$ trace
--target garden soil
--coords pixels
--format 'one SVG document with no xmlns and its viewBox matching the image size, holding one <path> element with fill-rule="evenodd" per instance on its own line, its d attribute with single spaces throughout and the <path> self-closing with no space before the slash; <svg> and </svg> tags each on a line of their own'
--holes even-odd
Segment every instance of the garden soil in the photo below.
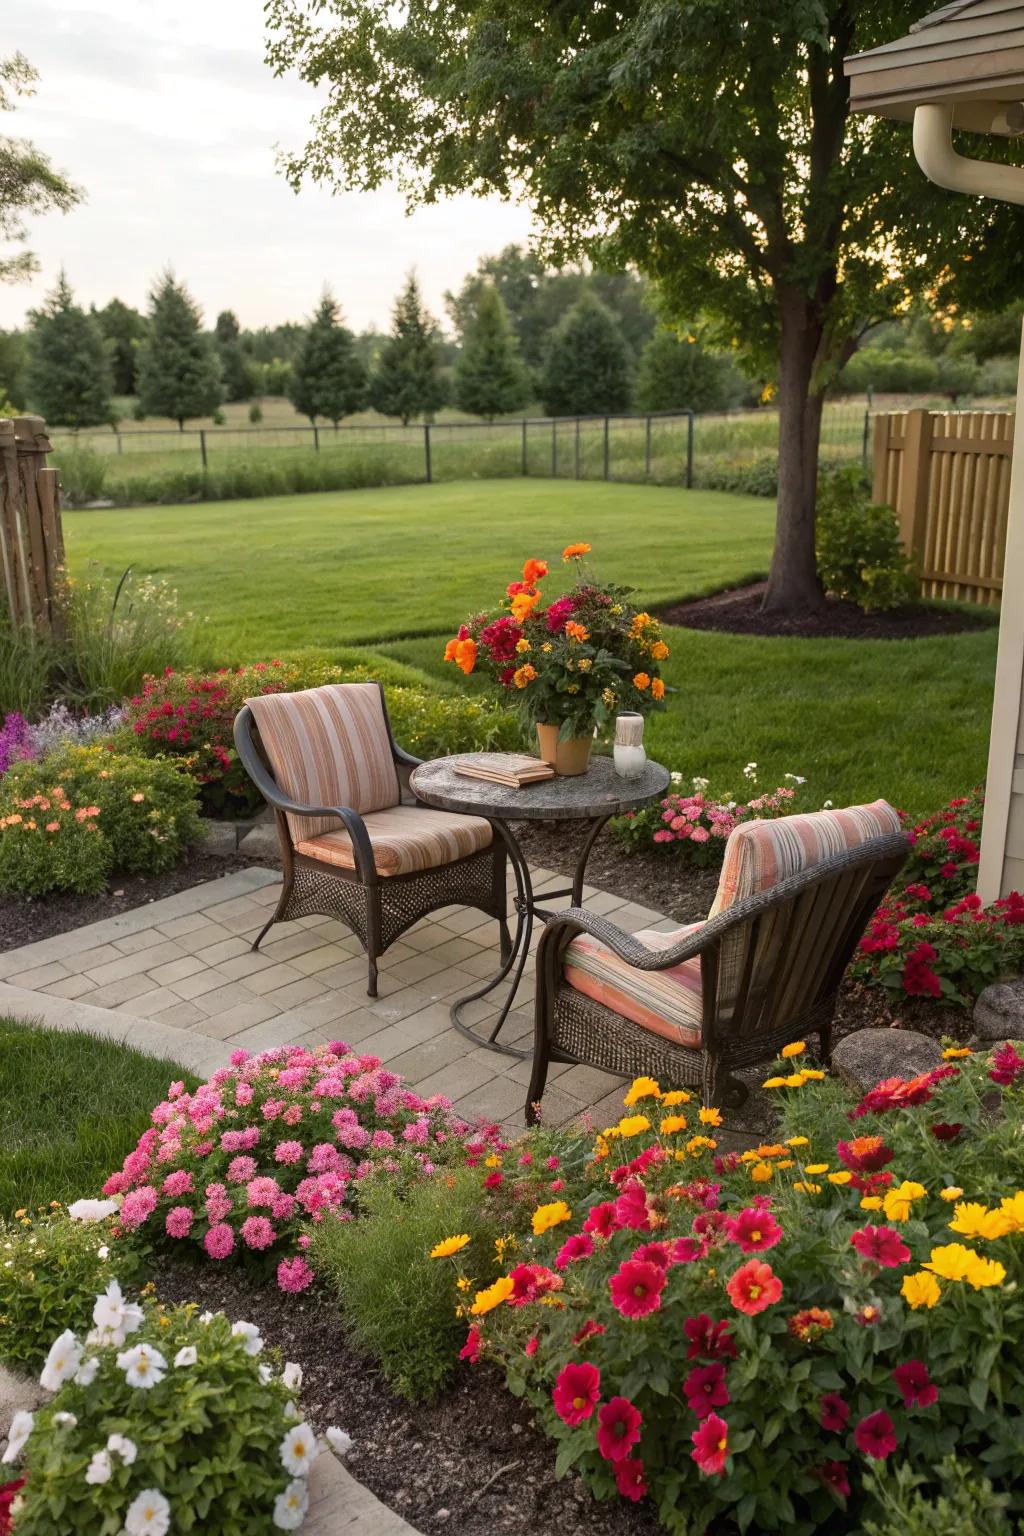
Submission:
<svg viewBox="0 0 1024 1536">
<path fill-rule="evenodd" d="M 901 640 L 949 634 L 993 626 L 997 619 L 949 605 L 913 605 L 883 613 L 866 614 L 852 602 L 827 599 L 821 613 L 795 618 L 760 611 L 767 582 L 759 582 L 660 610 L 657 616 L 665 623 L 693 629 L 772 637 L 820 638 L 829 637 L 871 640 Z"/>
</svg>

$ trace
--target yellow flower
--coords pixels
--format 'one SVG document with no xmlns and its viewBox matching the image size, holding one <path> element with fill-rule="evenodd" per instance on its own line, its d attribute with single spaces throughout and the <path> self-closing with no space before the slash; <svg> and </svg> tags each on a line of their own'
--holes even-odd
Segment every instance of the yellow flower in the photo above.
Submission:
<svg viewBox="0 0 1024 1536">
<path fill-rule="evenodd" d="M 1009 1231 L 1014 1232 L 1024 1231 L 1024 1191 L 1015 1193 L 1012 1197 L 1004 1197 L 1001 1201 L 1001 1210 L 1006 1216 L 1010 1223 Z"/>
<path fill-rule="evenodd" d="M 664 641 L 659 639 L 650 648 L 650 653 L 653 659 L 659 662 L 667 659 L 670 653 L 669 647 Z"/>
<path fill-rule="evenodd" d="M 501 1167 L 502 1163 L 502 1159 L 500 1155 L 496 1153 L 491 1153 L 485 1160 L 485 1166 L 491 1168 Z"/>
<path fill-rule="evenodd" d="M 441 1258 L 451 1256 L 457 1253 L 467 1246 L 471 1240 L 469 1234 L 460 1234 L 441 1241 L 430 1251 L 430 1258 Z"/>
<path fill-rule="evenodd" d="M 775 1166 L 781 1170 L 791 1169 L 795 1165 L 794 1160 L 789 1158 L 779 1160 Z"/>
<path fill-rule="evenodd" d="M 659 1098 L 661 1094 L 660 1086 L 657 1081 L 650 1077 L 640 1076 L 633 1081 L 623 1100 L 625 1107 L 631 1107 L 641 1100 L 650 1097 Z"/>
<path fill-rule="evenodd" d="M 456 1286 L 460 1291 L 464 1291 L 470 1288 L 471 1283 L 468 1277 L 460 1276 L 456 1281 Z"/>
<path fill-rule="evenodd" d="M 722 1117 L 720 1111 L 717 1107 L 701 1107 L 699 1111 L 699 1118 L 702 1124 L 712 1126 L 718 1128 L 722 1126 Z"/>
<path fill-rule="evenodd" d="M 819 1069 L 809 1068 L 804 1067 L 801 1071 L 801 1075 L 805 1081 L 823 1081 L 826 1076 L 825 1072 Z"/>
<path fill-rule="evenodd" d="M 715 1150 L 718 1144 L 714 1139 L 698 1135 L 691 1138 L 687 1144 L 687 1150 L 691 1156 L 695 1157 L 705 1150 Z"/>
<path fill-rule="evenodd" d="M 561 1223 L 571 1219 L 572 1213 L 568 1205 L 563 1201 L 556 1201 L 538 1207 L 534 1210 L 532 1221 L 534 1235 L 540 1235 Z"/>
<path fill-rule="evenodd" d="M 810 1175 L 817 1175 L 827 1173 L 829 1166 L 827 1163 L 816 1163 L 814 1164 L 806 1164 L 805 1169 L 806 1173 Z"/>
<path fill-rule="evenodd" d="M 537 673 L 531 664 L 527 663 L 515 670 L 512 681 L 514 685 L 517 689 L 521 690 L 527 686 L 529 682 L 536 678 Z"/>
<path fill-rule="evenodd" d="M 666 1116 L 659 1122 L 659 1132 L 667 1136 L 687 1129 L 687 1121 L 684 1115 Z"/>
<path fill-rule="evenodd" d="M 797 1148 L 809 1145 L 808 1137 L 802 1136 L 795 1136 L 787 1139 L 786 1145 L 792 1148 Z"/>
<path fill-rule="evenodd" d="M 770 1181 L 774 1172 L 772 1164 L 765 1162 L 758 1162 L 751 1169 L 751 1177 L 754 1182 L 762 1183 Z"/>
<path fill-rule="evenodd" d="M 692 1095 L 684 1090 L 674 1090 L 662 1095 L 662 1104 L 666 1107 L 673 1107 L 680 1104 L 690 1103 Z"/>
<path fill-rule="evenodd" d="M 644 1114 L 630 1117 L 625 1117 L 620 1120 L 617 1128 L 620 1135 L 625 1138 L 629 1139 L 651 1129 L 651 1122 Z"/>
<path fill-rule="evenodd" d="M 797 1056 L 803 1053 L 806 1049 L 806 1043 L 803 1041 L 797 1041 L 786 1045 L 782 1049 L 780 1054 L 783 1059 L 789 1059 Z"/>
<path fill-rule="evenodd" d="M 828 1181 L 835 1185 L 843 1185 L 847 1184 L 851 1181 L 853 1176 L 851 1172 L 847 1170 L 842 1170 L 828 1175 Z"/>
<path fill-rule="evenodd" d="M 1006 1277 L 1006 1270 L 1002 1264 L 994 1260 L 980 1257 L 976 1257 L 969 1267 L 965 1276 L 966 1280 L 975 1290 L 1001 1285 Z"/>
<path fill-rule="evenodd" d="M 912 1204 L 926 1195 L 926 1189 L 918 1183 L 904 1180 L 897 1188 L 887 1190 L 883 1200 L 883 1211 L 888 1220 L 900 1222 L 909 1220 Z"/>
<path fill-rule="evenodd" d="M 516 643 L 515 648 L 516 652 L 522 654 L 528 653 L 531 649 L 530 641 L 525 637 L 521 637 Z"/>
<path fill-rule="evenodd" d="M 928 1262 L 924 1264 L 923 1268 L 944 1279 L 958 1281 L 965 1279 L 974 1264 L 982 1262 L 981 1256 L 971 1249 L 960 1243 L 953 1243 L 933 1248 Z"/>
<path fill-rule="evenodd" d="M 904 1276 L 901 1287 L 901 1294 L 912 1309 L 916 1310 L 922 1307 L 930 1309 L 940 1300 L 941 1290 L 934 1275 L 922 1271 Z"/>
<path fill-rule="evenodd" d="M 877 1211 L 881 1209 L 882 1205 L 881 1197 L 875 1196 L 863 1196 L 860 1202 L 860 1208 L 869 1211 Z"/>
<path fill-rule="evenodd" d="M 950 1230 L 967 1237 L 980 1238 L 992 1240 L 1006 1236 L 1013 1228 L 1009 1215 L 1003 1210 L 989 1210 L 981 1203 L 958 1203 L 955 1207 L 954 1219 L 949 1223 Z"/>
<path fill-rule="evenodd" d="M 822 1186 L 815 1183 L 800 1181 L 794 1181 L 793 1188 L 809 1194 L 816 1194 L 821 1192 Z"/>
<path fill-rule="evenodd" d="M 773 1089 L 778 1088 L 787 1084 L 787 1079 L 781 1076 L 774 1076 L 762 1082 L 762 1088 L 767 1089 Z"/>
<path fill-rule="evenodd" d="M 959 1199 L 964 1193 L 962 1187 L 953 1185 L 943 1188 L 939 1193 L 940 1198 L 948 1202 L 953 1202 Z"/>
<path fill-rule="evenodd" d="M 794 1074 L 783 1079 L 784 1085 L 790 1087 L 798 1087 L 803 1086 L 806 1080 L 807 1080 L 803 1071 Z"/>
<path fill-rule="evenodd" d="M 508 1276 L 502 1276 L 491 1285 L 477 1293 L 470 1311 L 471 1315 L 482 1316 L 503 1303 L 515 1291 L 514 1283 Z"/>
<path fill-rule="evenodd" d="M 961 1048 L 946 1048 L 942 1053 L 942 1060 L 961 1059 L 971 1056 L 973 1053 L 970 1048 L 963 1047 Z"/>
<path fill-rule="evenodd" d="M 542 644 L 541 649 L 542 653 L 547 654 L 552 652 L 553 647 L 551 642 L 546 642 Z"/>
</svg>

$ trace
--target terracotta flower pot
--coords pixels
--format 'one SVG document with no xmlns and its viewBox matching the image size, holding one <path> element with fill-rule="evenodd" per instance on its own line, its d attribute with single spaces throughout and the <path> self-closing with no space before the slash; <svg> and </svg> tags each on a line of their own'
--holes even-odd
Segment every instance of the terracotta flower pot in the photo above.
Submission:
<svg viewBox="0 0 1024 1536">
<path fill-rule="evenodd" d="M 559 776 L 577 776 L 586 773 L 593 745 L 593 736 L 559 739 L 560 727 L 556 724 L 537 723 L 540 758 L 550 764 Z"/>
</svg>

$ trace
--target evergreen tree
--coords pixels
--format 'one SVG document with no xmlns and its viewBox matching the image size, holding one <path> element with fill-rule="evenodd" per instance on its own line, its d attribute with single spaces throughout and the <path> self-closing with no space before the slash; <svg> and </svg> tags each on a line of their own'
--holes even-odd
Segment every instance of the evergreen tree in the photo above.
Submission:
<svg viewBox="0 0 1024 1536">
<path fill-rule="evenodd" d="M 242 343 L 239 323 L 234 313 L 229 310 L 220 313 L 217 318 L 214 331 L 214 342 L 220 365 L 225 397 L 229 402 L 249 400 L 255 391 L 255 371 Z"/>
<path fill-rule="evenodd" d="M 630 381 L 626 348 L 618 325 L 608 310 L 591 296 L 585 296 L 563 316 L 552 334 L 541 382 L 541 395 L 545 411 L 550 415 L 600 415 L 627 409 L 630 396 Z"/>
<path fill-rule="evenodd" d="M 500 295 L 493 284 L 487 284 L 479 294 L 474 315 L 464 333 L 462 351 L 455 368 L 455 402 L 461 410 L 493 420 L 495 416 L 523 409 L 530 397 L 532 386 L 528 371 L 520 355 L 517 341 Z"/>
<path fill-rule="evenodd" d="M 76 304 L 66 276 L 62 270 L 56 288 L 39 311 L 30 312 L 29 353 L 26 390 L 33 405 L 50 425 L 77 428 L 109 423 L 112 418 L 111 389 L 112 378 L 108 348 L 95 318 Z"/>
<path fill-rule="evenodd" d="M 183 284 L 175 282 L 173 274 L 168 270 L 151 293 L 149 333 L 138 351 L 137 374 L 140 409 L 147 415 L 166 416 L 176 420 L 183 431 L 185 419 L 209 415 L 218 407 L 223 397 L 220 367 L 210 339 L 202 332 L 200 311 Z"/>
<path fill-rule="evenodd" d="M 27 360 L 27 350 L 26 337 L 22 331 L 0 331 L 0 395 L 20 410 L 24 409 L 26 401 L 25 375 Z"/>
<path fill-rule="evenodd" d="M 138 311 L 115 298 L 102 309 L 92 311 L 109 346 L 113 373 L 113 390 L 117 396 L 130 396 L 136 394 L 136 372 L 137 350 L 147 331 L 147 319 Z"/>
<path fill-rule="evenodd" d="M 696 337 L 684 327 L 682 333 L 660 326 L 642 351 L 635 382 L 635 408 L 646 413 L 690 408 L 696 411 L 721 410 L 738 403 L 744 393 L 743 382 L 727 356 L 707 351 Z"/>
<path fill-rule="evenodd" d="M 430 417 L 444 403 L 445 391 L 439 369 L 437 324 L 424 308 L 415 275 L 411 273 L 395 305 L 391 334 L 382 347 L 379 362 L 370 384 L 370 403 L 382 414 L 399 417 L 405 426 L 414 416 Z"/>
<path fill-rule="evenodd" d="M 317 418 L 326 418 L 336 426 L 343 417 L 359 410 L 364 402 L 366 386 L 366 373 L 357 351 L 352 333 L 341 323 L 339 305 L 329 290 L 325 290 L 295 362 L 287 387 L 289 398 L 297 411 L 309 417 L 315 426 Z"/>
</svg>

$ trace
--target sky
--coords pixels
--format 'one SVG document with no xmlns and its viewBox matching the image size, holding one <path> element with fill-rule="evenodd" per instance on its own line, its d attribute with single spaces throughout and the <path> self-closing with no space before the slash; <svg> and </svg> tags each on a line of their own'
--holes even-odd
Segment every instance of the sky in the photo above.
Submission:
<svg viewBox="0 0 1024 1536">
<path fill-rule="evenodd" d="M 142 308 L 156 275 L 169 263 L 200 303 L 210 326 L 220 309 L 233 308 L 245 328 L 302 318 L 311 312 L 326 282 L 335 292 L 350 327 L 387 329 L 392 304 L 409 268 L 415 265 L 428 305 L 443 320 L 443 292 L 458 285 L 480 256 L 529 238 L 530 212 L 494 199 L 459 197 L 407 216 L 398 190 L 336 195 L 308 186 L 296 196 L 275 167 L 275 148 L 299 150 L 318 100 L 315 91 L 295 78 L 276 79 L 264 62 L 262 0 L 37 0 L 8 10 L 0 46 L 5 54 L 20 50 L 40 73 L 37 93 L 0 121 L 0 132 L 31 139 L 88 197 L 71 213 L 32 217 L 28 242 L 42 269 L 29 283 L 0 285 L 0 328 L 17 327 L 52 287 L 63 264 L 80 303 L 103 305 L 114 296 Z"/>
</svg>

